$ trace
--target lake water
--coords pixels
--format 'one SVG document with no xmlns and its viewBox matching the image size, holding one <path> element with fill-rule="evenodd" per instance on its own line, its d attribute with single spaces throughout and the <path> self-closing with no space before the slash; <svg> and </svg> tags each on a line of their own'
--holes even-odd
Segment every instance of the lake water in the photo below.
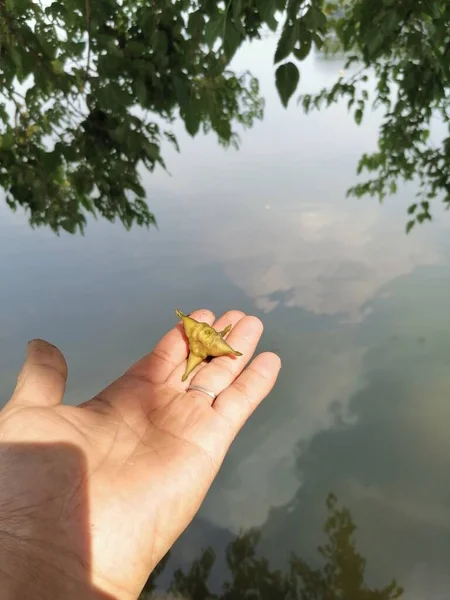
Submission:
<svg viewBox="0 0 450 600">
<path fill-rule="evenodd" d="M 168 147 L 165 158 L 172 177 L 162 171 L 144 177 L 159 229 L 125 231 L 121 226 L 100 222 L 90 224 L 85 236 L 54 235 L 46 230 L 31 230 L 23 216 L 0 208 L 0 393 L 3 402 L 9 397 L 29 339 L 40 336 L 60 346 L 70 364 L 67 402 L 78 403 L 97 392 L 153 346 L 160 336 L 175 324 L 174 307 L 187 312 L 204 306 L 218 314 L 233 307 L 258 315 L 266 325 L 260 349 L 278 351 L 284 363 L 277 386 L 238 436 L 199 514 L 177 544 L 161 580 L 164 587 L 175 565 L 188 566 L 204 546 L 213 545 L 218 557 L 212 585 L 218 585 L 223 575 L 224 547 L 242 528 L 259 527 L 261 535 L 260 551 L 279 567 L 293 550 L 313 566 L 321 564 L 315 548 L 324 541 L 325 499 L 331 491 L 350 511 L 356 526 L 356 548 L 366 560 L 366 585 L 386 585 L 395 576 L 408 600 L 450 598 L 450 323 L 448 316 L 450 301 L 450 216 L 437 206 L 434 222 L 405 235 L 406 209 L 416 190 L 403 189 L 381 207 L 375 199 L 345 199 L 345 190 L 354 183 L 358 156 L 376 146 L 378 116 L 369 114 L 358 129 L 342 105 L 306 117 L 293 99 L 288 110 L 282 108 L 273 85 L 273 38 L 245 48 L 235 59 L 236 68 L 249 68 L 258 76 L 267 102 L 264 121 L 242 136 L 242 149 L 224 151 L 211 136 L 190 139 L 179 124 L 175 127 L 182 150 L 179 156 Z M 302 67 L 301 92 L 313 91 L 336 80 L 343 61 L 312 57 Z"/>
</svg>

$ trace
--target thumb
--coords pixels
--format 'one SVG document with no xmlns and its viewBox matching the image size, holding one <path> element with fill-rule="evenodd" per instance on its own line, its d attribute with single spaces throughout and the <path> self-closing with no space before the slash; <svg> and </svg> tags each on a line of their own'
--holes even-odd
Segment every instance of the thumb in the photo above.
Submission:
<svg viewBox="0 0 450 600">
<path fill-rule="evenodd" d="M 59 405 L 62 401 L 65 390 L 68 372 L 66 362 L 60 350 L 51 344 L 43 340 L 35 339 L 28 344 L 25 362 L 17 380 L 17 384 L 9 404 L 16 405 L 41 406 L 51 407 Z"/>
</svg>

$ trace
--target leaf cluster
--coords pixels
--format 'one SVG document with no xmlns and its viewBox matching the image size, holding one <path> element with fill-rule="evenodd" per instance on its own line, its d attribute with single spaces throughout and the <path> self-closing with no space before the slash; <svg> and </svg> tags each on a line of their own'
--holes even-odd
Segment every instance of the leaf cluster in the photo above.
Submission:
<svg viewBox="0 0 450 600">
<path fill-rule="evenodd" d="M 286 108 L 300 84 L 300 63 L 313 51 L 341 53 L 347 58 L 344 73 L 333 86 L 313 95 L 303 94 L 299 99 L 306 113 L 345 100 L 357 124 L 363 123 L 368 109 L 381 107 L 383 112 L 377 151 L 361 156 L 357 172 L 369 174 L 370 179 L 355 184 L 348 193 L 357 197 L 369 194 L 383 198 L 396 192 L 399 181 L 415 181 L 420 190 L 409 210 L 408 232 L 416 224 L 431 219 L 431 201 L 439 197 L 450 207 L 449 129 L 450 33 L 450 3 L 445 0 L 190 0 L 54 0 L 46 6 L 32 0 L 0 0 L 0 186 L 6 191 L 6 201 L 13 210 L 22 205 L 28 212 L 31 224 L 72 232 L 84 229 L 88 213 L 111 220 L 119 219 L 126 226 L 155 224 L 140 177 L 141 166 L 152 172 L 157 166 L 165 169 L 164 144 L 170 143 L 178 150 L 178 142 L 170 127 L 179 116 L 190 135 L 213 132 L 221 145 L 239 147 L 238 129 L 248 128 L 263 117 L 264 107 L 257 80 L 249 72 L 235 73 L 229 65 L 243 41 L 260 38 L 267 29 L 278 35 L 274 61 L 274 79 L 282 103 Z M 430 134 L 433 119 L 443 124 L 447 133 L 438 141 Z M 369 72 L 375 76 L 375 91 L 370 86 Z"/>
</svg>

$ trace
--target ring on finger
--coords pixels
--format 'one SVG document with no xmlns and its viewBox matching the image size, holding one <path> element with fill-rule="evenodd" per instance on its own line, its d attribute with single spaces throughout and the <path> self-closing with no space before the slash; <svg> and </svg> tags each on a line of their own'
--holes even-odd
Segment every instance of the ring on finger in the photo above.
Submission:
<svg viewBox="0 0 450 600">
<path fill-rule="evenodd" d="M 201 386 L 192 384 L 190 384 L 186 391 L 198 391 L 204 393 L 208 395 L 214 400 L 217 398 L 217 394 Z"/>
</svg>

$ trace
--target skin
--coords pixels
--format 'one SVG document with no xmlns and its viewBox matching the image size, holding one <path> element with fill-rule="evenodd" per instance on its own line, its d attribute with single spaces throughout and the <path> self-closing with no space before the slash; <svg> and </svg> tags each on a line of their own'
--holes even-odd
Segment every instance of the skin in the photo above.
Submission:
<svg viewBox="0 0 450 600">
<path fill-rule="evenodd" d="M 0 413 L 0 587 L 3 599 L 51 599 L 93 598 L 130 600 L 138 597 L 150 573 L 195 516 L 233 440 L 253 411 L 274 386 L 280 367 L 279 356 L 263 352 L 249 363 L 264 328 L 258 319 L 238 311 L 230 311 L 217 320 L 210 311 L 201 310 L 192 313 L 192 318 L 212 324 L 219 332 L 230 323 L 233 328 L 227 339 L 233 347 L 239 347 L 242 357 L 222 356 L 200 365 L 182 382 L 189 347 L 181 323 L 163 337 L 150 354 L 144 357 L 98 395 L 76 407 L 62 405 L 67 376 L 67 365 L 60 351 L 46 341 L 36 340 L 29 343 L 26 359 L 12 397 Z M 218 394 L 215 402 L 204 393 L 186 390 L 191 381 Z"/>
</svg>

